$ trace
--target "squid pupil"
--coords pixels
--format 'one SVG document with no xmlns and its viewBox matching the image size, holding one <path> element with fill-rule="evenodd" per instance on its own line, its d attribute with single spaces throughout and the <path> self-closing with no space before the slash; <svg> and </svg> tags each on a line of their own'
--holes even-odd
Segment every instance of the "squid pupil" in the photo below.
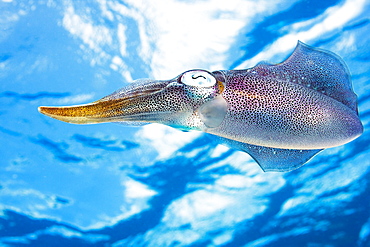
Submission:
<svg viewBox="0 0 370 247">
<path fill-rule="evenodd" d="M 198 76 L 192 75 L 192 79 L 198 79 L 200 77 L 204 78 L 205 80 L 206 78 L 206 77 L 202 75 L 196 75 Z"/>
</svg>

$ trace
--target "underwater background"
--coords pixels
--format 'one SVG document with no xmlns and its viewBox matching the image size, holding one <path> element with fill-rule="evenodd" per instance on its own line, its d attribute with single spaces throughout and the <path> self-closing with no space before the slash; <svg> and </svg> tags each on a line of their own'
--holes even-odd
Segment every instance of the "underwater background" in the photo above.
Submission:
<svg viewBox="0 0 370 247">
<path fill-rule="evenodd" d="M 226 246 L 230 247 L 293 246 L 325 247 L 340 246 L 370 246 L 370 138 L 368 133 L 370 114 L 370 0 L 273 0 L 232 0 L 228 1 L 210 0 L 111 1 L 107 0 L 87 1 L 23 1 L 1 0 L 0 6 L 0 246 Z M 298 40 L 312 46 L 332 51 L 342 57 L 351 71 L 354 90 L 359 97 L 359 113 L 365 129 L 364 134 L 354 141 L 343 146 L 327 149 L 317 155 L 303 167 L 288 173 L 264 173 L 248 154 L 222 146 L 209 136 L 200 132 L 184 132 L 158 124 L 133 127 L 118 124 L 74 125 L 55 120 L 38 113 L 37 107 L 43 105 L 72 105 L 94 101 L 139 78 L 170 79 L 187 70 L 196 68 L 209 70 L 250 68 L 261 61 L 279 63 L 292 53 Z"/>
</svg>

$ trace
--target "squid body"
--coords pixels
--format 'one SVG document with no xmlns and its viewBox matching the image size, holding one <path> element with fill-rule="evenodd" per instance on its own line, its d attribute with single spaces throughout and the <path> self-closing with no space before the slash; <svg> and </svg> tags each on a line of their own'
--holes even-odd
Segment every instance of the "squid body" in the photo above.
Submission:
<svg viewBox="0 0 370 247">
<path fill-rule="evenodd" d="M 183 130 L 198 130 L 217 136 L 221 142 L 229 146 L 246 152 L 252 156 L 264 171 L 288 171 L 298 168 L 323 149 L 346 144 L 359 136 L 364 131 L 357 112 L 357 97 L 353 91 L 348 70 L 344 62 L 337 56 L 330 52 L 310 47 L 299 41 L 292 55 L 282 63 L 274 65 L 263 63 L 247 70 L 223 70 L 211 72 L 204 70 L 193 70 L 187 71 L 170 80 L 139 80 L 97 101 L 83 105 L 63 107 L 39 107 L 40 112 L 55 119 L 76 124 L 91 124 L 107 122 L 122 122 L 133 123 L 140 122 L 165 124 Z"/>
</svg>

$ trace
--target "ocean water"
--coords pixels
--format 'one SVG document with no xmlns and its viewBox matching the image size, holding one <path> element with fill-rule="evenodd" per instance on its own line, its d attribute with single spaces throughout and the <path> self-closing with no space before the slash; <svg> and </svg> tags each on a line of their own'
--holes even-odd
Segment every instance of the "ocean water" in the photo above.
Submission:
<svg viewBox="0 0 370 247">
<path fill-rule="evenodd" d="M 370 161 L 368 132 L 370 113 L 370 1 L 362 0 L 274 0 L 232 0 L 228 1 L 206 0 L 183 1 L 178 0 L 142 1 L 133 0 L 61 1 L 27 1 L 1 0 L 0 8 L 0 246 L 242 246 L 246 247 L 285 246 L 331 247 L 370 246 Z M 359 95 L 359 113 L 365 129 L 364 134 L 354 141 L 342 146 L 325 150 L 300 169 L 287 173 L 264 173 L 246 153 L 224 147 L 208 136 L 199 132 L 184 132 L 157 124 L 134 127 L 119 124 L 73 125 L 54 120 L 38 113 L 37 107 L 43 105 L 72 105 L 94 101 L 139 78 L 170 79 L 186 70 L 197 68 L 209 70 L 249 68 L 261 61 L 282 62 L 294 49 L 298 39 L 312 46 L 332 51 L 342 57 L 351 71 L 354 91 Z"/>
</svg>

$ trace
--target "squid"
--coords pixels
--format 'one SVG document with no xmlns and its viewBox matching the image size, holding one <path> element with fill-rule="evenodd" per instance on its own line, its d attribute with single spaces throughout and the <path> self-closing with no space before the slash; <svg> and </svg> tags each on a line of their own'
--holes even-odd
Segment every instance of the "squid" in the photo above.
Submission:
<svg viewBox="0 0 370 247">
<path fill-rule="evenodd" d="M 359 137 L 364 130 L 358 114 L 357 97 L 353 90 L 349 71 L 342 59 L 333 53 L 309 46 L 299 41 L 294 51 L 283 63 L 276 64 L 260 63 L 254 67 L 242 70 L 222 70 L 210 72 L 202 69 L 189 70 L 169 80 L 138 80 L 123 88 L 97 101 L 85 105 L 55 107 L 41 106 L 38 111 L 48 116 L 65 122 L 77 124 L 91 124 L 111 122 L 122 122 L 130 124 L 143 123 L 160 123 L 185 131 L 192 130 L 201 131 L 216 136 L 223 144 L 248 153 L 264 171 L 277 171 L 284 172 L 293 170 L 303 165 L 321 150 L 345 144 Z"/>
</svg>

